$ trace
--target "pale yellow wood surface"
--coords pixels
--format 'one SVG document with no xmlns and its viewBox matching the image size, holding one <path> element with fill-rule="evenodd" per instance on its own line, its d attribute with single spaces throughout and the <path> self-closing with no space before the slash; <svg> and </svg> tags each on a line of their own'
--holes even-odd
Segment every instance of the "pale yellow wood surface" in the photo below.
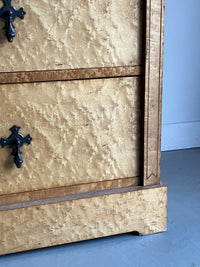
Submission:
<svg viewBox="0 0 200 267">
<path fill-rule="evenodd" d="M 142 45 L 143 1 L 139 0 L 120 0 L 116 1 L 98 0 L 55 0 L 51 1 L 43 0 L 26 1 L 20 0 L 15 0 L 13 4 L 16 8 L 23 7 L 26 12 L 24 20 L 16 19 L 14 22 L 16 33 L 13 43 L 8 43 L 3 30 L 0 31 L 0 51 L 1 57 L 0 72 L 9 72 L 60 69 L 88 68 L 97 67 L 126 66 L 131 65 L 138 65 L 142 64 Z M 0 20 L 0 28 L 2 29 L 4 25 Z"/>
<path fill-rule="evenodd" d="M 145 112 L 144 115 L 144 147 L 143 182 L 144 185 L 149 185 L 156 184 L 160 182 L 160 154 L 161 146 L 160 148 L 161 138 L 161 114 L 162 92 L 162 80 L 163 58 L 163 39 L 164 29 L 163 31 L 164 23 L 164 0 L 147 0 L 146 31 L 146 42 L 145 73 L 145 84 L 144 107 Z"/>
<path fill-rule="evenodd" d="M 74 200 L 51 204 L 12 210 L 0 211 L 0 244 L 0 254 L 3 254 L 49 246 L 110 235 L 128 232 L 137 231 L 141 234 L 145 235 L 166 230 L 166 186 L 157 187 L 146 189 L 140 189 L 119 194 L 110 193 L 109 195 L 105 195 L 94 197 Z"/>
<path fill-rule="evenodd" d="M 13 162 L 12 150 L 8 147 L 0 148 L 0 193 L 5 194 L 79 184 L 140 176 L 140 151 L 141 137 L 140 108 L 141 83 L 140 78 L 117 78 L 115 79 L 106 79 L 65 82 L 39 83 L 32 84 L 0 85 L 0 98 L 1 104 L 0 123 L 1 127 L 0 132 L 0 137 L 8 137 L 10 133 L 9 128 L 15 124 L 21 127 L 21 134 L 31 134 L 33 140 L 30 146 L 25 145 L 21 148 L 24 161 L 22 168 L 17 169 Z"/>
<path fill-rule="evenodd" d="M 150 234 L 166 230 L 166 202 L 167 188 L 160 183 L 161 86 L 162 88 L 164 0 L 82 1 L 63 0 L 50 2 L 46 0 L 24 1 L 16 0 L 14 4 L 18 7 L 23 6 L 27 13 L 25 20 L 15 20 L 17 35 L 13 44 L 8 44 L 0 31 L 1 72 L 16 72 L 1 74 L 2 83 L 9 83 L 0 85 L 1 112 L 0 117 L 0 136 L 6 137 L 10 134 L 9 129 L 14 123 L 19 125 L 23 134 L 31 134 L 33 138 L 32 145 L 22 147 L 24 162 L 21 170 L 15 168 L 9 147 L 0 150 L 0 254 L 4 254 L 133 231 L 143 234 Z M 81 79 L 111 77 L 114 72 L 126 77 L 131 72 L 129 66 L 134 66 L 134 71 L 139 67 L 145 75 L 138 77 L 72 81 L 64 82 L 65 79 Z M 142 180 L 142 170 L 144 187 L 122 187 Z M 143 33 L 143 18 L 146 18 L 146 29 Z M 29 83 L 10 85 L 23 80 Z M 30 83 L 35 81 L 47 81 L 48 79 L 52 82 Z M 122 66 L 121 68 L 100 68 Z M 87 69 L 73 70 L 75 68 L 91 68 Z M 129 68 L 123 72 L 123 66 Z M 142 48 L 146 49 L 142 56 Z M 46 72 L 40 72 L 36 70 L 46 70 Z M 147 15 L 142 15 L 145 10 Z M 142 7 L 145 2 L 146 8 Z M 26 19 L 32 21 L 27 23 Z"/>
</svg>

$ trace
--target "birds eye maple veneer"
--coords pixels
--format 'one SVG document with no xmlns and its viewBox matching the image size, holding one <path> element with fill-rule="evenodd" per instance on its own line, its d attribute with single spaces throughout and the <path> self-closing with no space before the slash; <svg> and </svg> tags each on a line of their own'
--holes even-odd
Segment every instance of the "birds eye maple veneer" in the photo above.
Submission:
<svg viewBox="0 0 200 267">
<path fill-rule="evenodd" d="M 16 9 L 22 7 L 26 13 L 23 20 L 17 18 L 13 21 L 16 35 L 12 42 L 8 42 L 3 27 L 5 22 L 0 20 L 0 51 L 1 55 L 0 74 L 0 134 L 2 147 L 0 151 L 0 254 L 5 254 L 128 232 L 137 232 L 143 235 L 166 231 L 166 216 L 167 189 L 160 180 L 161 91 L 162 87 L 164 0 L 100 0 L 61 0 L 47 1 L 41 0 L 29 1 L 17 0 L 12 2 Z M 19 139 L 26 143 L 22 146 Z"/>
</svg>

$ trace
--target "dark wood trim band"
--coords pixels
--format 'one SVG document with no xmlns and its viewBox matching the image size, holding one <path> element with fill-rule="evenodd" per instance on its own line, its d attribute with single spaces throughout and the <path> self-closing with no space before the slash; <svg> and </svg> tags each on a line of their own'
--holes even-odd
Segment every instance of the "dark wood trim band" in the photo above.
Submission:
<svg viewBox="0 0 200 267">
<path fill-rule="evenodd" d="M 109 189 L 102 190 L 89 192 L 76 194 L 67 195 L 51 198 L 41 199 L 23 202 L 4 205 L 0 206 L 0 211 L 16 210 L 17 209 L 27 208 L 35 206 L 45 205 L 59 203 L 69 201 L 82 199 L 91 198 L 108 195 L 117 194 L 121 194 L 129 192 L 143 190 L 147 190 L 152 188 L 156 188 L 165 187 L 165 185 L 161 183 L 157 185 L 142 187 L 144 186 L 130 186 L 117 188 Z"/>
<path fill-rule="evenodd" d="M 125 187 L 130 186 L 136 186 L 140 184 L 140 177 L 134 177 L 132 178 L 125 178 L 106 181 L 90 183 L 74 185 L 62 187 L 53 188 L 37 190 L 33 191 L 16 193 L 10 194 L 0 195 L 0 206 L 5 205 L 23 202 L 41 200 L 41 199 L 54 198 L 67 195 L 77 194 L 89 192 L 94 191 L 104 190 L 108 189 Z"/>
<path fill-rule="evenodd" d="M 37 82 L 63 81 L 77 80 L 84 79 L 110 78 L 116 77 L 137 76 L 142 75 L 143 71 L 142 66 L 125 66 L 121 67 L 113 67 L 99 68 L 79 69 L 57 70 L 32 71 L 22 72 L 0 72 L 0 84 L 30 83 Z"/>
</svg>

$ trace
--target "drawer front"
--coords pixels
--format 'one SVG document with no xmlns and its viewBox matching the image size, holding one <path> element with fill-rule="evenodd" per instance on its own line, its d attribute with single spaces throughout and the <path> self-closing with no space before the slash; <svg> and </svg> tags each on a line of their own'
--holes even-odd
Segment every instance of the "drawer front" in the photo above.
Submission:
<svg viewBox="0 0 200 267">
<path fill-rule="evenodd" d="M 0 193 L 4 194 L 35 190 L 102 181 L 135 177 L 140 176 L 140 147 L 141 125 L 140 121 L 141 105 L 141 79 L 134 77 L 127 78 L 99 79 L 80 81 L 3 85 L 0 86 L 1 109 L 0 118 L 0 137 L 8 137 L 10 133 L 9 128 L 15 124 L 21 127 L 21 132 L 25 135 L 29 133 L 33 139 L 31 145 L 27 146 L 24 144 L 22 148 L 24 162 L 21 168 L 17 169 L 13 162 L 10 147 L 0 148 Z"/>
<path fill-rule="evenodd" d="M 142 0 L 122 0 L 118 1 L 92 0 L 56 0 L 52 1 L 40 0 L 30 1 L 16 0 L 13 4 L 16 8 L 23 7 L 26 12 L 24 20 L 16 19 L 14 22 L 16 32 L 16 36 L 11 44 L 7 42 L 4 31 L 0 31 L 0 43 L 1 63 L 0 72 L 9 72 L 26 71 L 43 70 L 85 68 L 117 66 L 141 65 L 142 27 L 143 13 Z M 4 25 L 1 20 L 0 28 L 2 29 Z"/>
</svg>

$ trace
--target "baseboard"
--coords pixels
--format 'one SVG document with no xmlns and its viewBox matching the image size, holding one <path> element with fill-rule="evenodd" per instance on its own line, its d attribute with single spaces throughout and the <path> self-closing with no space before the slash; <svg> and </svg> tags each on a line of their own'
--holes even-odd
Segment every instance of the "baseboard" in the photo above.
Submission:
<svg viewBox="0 0 200 267">
<path fill-rule="evenodd" d="M 167 124 L 163 124 L 162 127 L 162 141 L 161 150 L 163 151 L 172 150 L 185 149 L 189 148 L 200 147 L 200 121 L 198 122 L 199 121 L 195 122 L 177 123 Z"/>
</svg>

